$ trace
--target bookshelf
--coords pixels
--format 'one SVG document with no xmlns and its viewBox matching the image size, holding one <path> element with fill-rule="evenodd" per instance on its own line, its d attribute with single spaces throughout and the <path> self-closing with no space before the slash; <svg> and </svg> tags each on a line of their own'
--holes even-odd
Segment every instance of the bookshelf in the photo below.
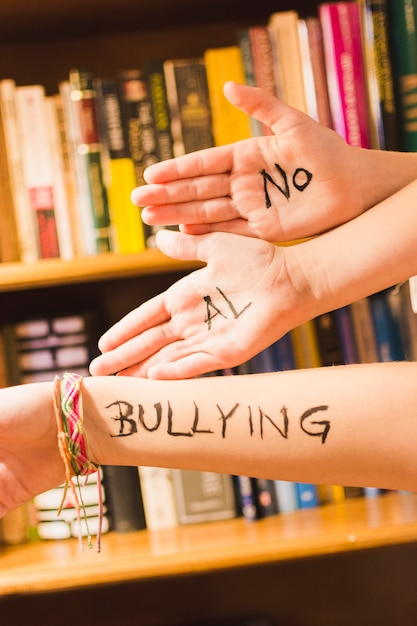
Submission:
<svg viewBox="0 0 417 626">
<path fill-rule="evenodd" d="M 417 618 L 417 604 L 415 563 L 417 555 L 417 495 L 389 494 L 375 501 L 361 500 L 273 517 L 250 525 L 239 519 L 151 533 L 144 531 L 128 535 L 111 534 L 104 536 L 102 554 L 87 551 L 80 555 L 77 541 L 41 542 L 13 547 L 0 547 L 0 616 L 2 626 L 27 623 L 33 614 L 41 614 L 44 624 L 73 624 L 72 607 L 83 623 L 96 622 L 101 626 L 140 623 L 149 626 L 178 626 L 212 624 L 222 618 L 232 625 L 234 617 L 262 614 L 285 626 L 333 624 L 368 624 L 414 626 Z M 112 74 L 152 56 L 190 56 L 200 54 L 208 47 L 234 44 L 237 26 L 265 21 L 273 11 L 291 9 L 310 10 L 317 4 L 305 1 L 264 0 L 238 6 L 218 0 L 202 3 L 189 0 L 100 0 L 22 1 L 3 0 L 0 9 L 0 77 L 12 77 L 20 84 L 41 82 L 51 94 L 72 66 L 88 66 L 99 75 Z M 107 255 L 70 261 L 49 260 L 28 265 L 0 264 L 0 324 L 18 318 L 24 313 L 67 313 L 67 302 L 93 304 L 102 312 L 102 331 L 136 305 L 162 290 L 199 264 L 174 261 L 152 249 L 137 255 Z"/>
</svg>

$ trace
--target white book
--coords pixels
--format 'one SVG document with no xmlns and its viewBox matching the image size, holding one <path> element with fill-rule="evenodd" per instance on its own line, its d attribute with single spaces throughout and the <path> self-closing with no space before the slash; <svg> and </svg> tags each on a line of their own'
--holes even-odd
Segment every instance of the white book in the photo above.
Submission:
<svg viewBox="0 0 417 626">
<path fill-rule="evenodd" d="M 47 96 L 45 102 L 47 114 L 50 148 L 51 146 L 53 173 L 53 187 L 54 191 L 56 223 L 59 245 L 60 257 L 65 260 L 71 259 L 75 256 L 74 251 L 75 248 L 74 243 L 73 224 L 70 218 L 70 212 L 69 199 L 67 195 L 67 188 L 65 180 L 63 154 L 59 124 L 56 96 Z"/>
<path fill-rule="evenodd" d="M 178 518 L 179 524 L 186 524 L 236 518 L 237 512 L 232 477 L 228 475 L 212 472 L 171 469 Z"/>
<path fill-rule="evenodd" d="M 30 204 L 36 217 L 37 230 L 39 241 L 39 254 L 41 258 L 59 257 L 60 253 L 56 222 L 56 203 L 54 183 L 54 167 L 49 138 L 45 91 L 43 85 L 28 85 L 15 87 L 16 115 L 22 154 L 24 182 L 29 193 Z"/>
<path fill-rule="evenodd" d="M 17 122 L 15 100 L 15 93 L 16 85 L 13 79 L 2 79 L 0 83 L 0 105 L 2 113 L 11 187 L 14 201 L 15 217 L 17 225 L 20 251 L 22 262 L 35 262 L 39 257 L 38 239 L 35 216 L 31 208 L 29 194 L 24 181 L 23 166 L 23 160 Z"/>
<path fill-rule="evenodd" d="M 144 510 L 145 514 L 146 526 L 149 530 L 165 529 L 176 527 L 178 523 L 171 472 L 170 469 L 155 467 L 140 466 L 138 469 Z"/>
<path fill-rule="evenodd" d="M 89 256 L 96 254 L 96 250 L 93 217 L 93 211 L 90 193 L 90 187 L 85 158 L 79 151 L 80 136 L 81 132 L 79 119 L 75 109 L 74 104 L 71 100 L 71 91 L 69 81 L 62 81 L 59 85 L 59 89 L 62 105 L 63 115 L 67 132 L 67 141 L 69 162 L 73 172 L 77 211 L 73 218 L 76 222 L 75 227 L 80 249 L 80 253 Z"/>
</svg>

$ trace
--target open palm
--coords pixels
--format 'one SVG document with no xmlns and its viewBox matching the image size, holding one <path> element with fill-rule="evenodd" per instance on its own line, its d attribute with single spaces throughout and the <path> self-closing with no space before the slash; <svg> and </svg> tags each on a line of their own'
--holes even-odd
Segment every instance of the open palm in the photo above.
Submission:
<svg viewBox="0 0 417 626">
<path fill-rule="evenodd" d="M 107 375 L 115 372 L 146 377 L 180 379 L 240 364 L 276 340 L 299 321 L 295 317 L 301 313 L 298 292 L 289 279 L 285 257 L 289 252 L 265 241 L 226 233 L 213 233 L 197 236 L 162 230 L 158 235 L 158 245 L 168 255 L 184 259 L 199 259 L 207 265 L 191 273 L 174 284 L 167 290 L 133 310 L 104 334 L 99 343 L 102 354 L 89 365 L 92 375 Z"/>
<path fill-rule="evenodd" d="M 153 165 L 146 172 L 147 185 L 137 188 L 131 196 L 136 205 L 144 208 L 142 212 L 143 220 L 149 224 L 181 224 L 187 233 L 196 234 L 218 230 L 279 242 L 313 236 L 351 219 L 366 209 L 361 187 L 361 151 L 348 145 L 337 133 L 320 125 L 308 116 L 288 106 L 259 89 L 227 82 L 224 89 L 228 99 L 239 108 L 261 121 L 272 129 L 273 134 L 188 154 L 178 158 Z"/>
</svg>

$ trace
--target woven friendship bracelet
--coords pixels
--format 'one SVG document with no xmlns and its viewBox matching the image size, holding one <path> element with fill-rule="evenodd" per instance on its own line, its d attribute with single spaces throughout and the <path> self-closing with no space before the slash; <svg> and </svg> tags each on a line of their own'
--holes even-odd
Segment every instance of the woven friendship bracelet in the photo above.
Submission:
<svg viewBox="0 0 417 626">
<path fill-rule="evenodd" d="M 82 548 L 81 515 L 82 508 L 88 539 L 89 547 L 92 547 L 90 533 L 88 528 L 86 511 L 82 498 L 82 492 L 79 477 L 84 475 L 87 479 L 88 475 L 97 472 L 99 507 L 99 529 L 97 533 L 97 552 L 100 550 L 103 503 L 99 467 L 88 459 L 88 446 L 83 422 L 84 418 L 81 387 L 82 383 L 82 376 L 72 373 L 65 373 L 63 378 L 56 377 L 54 383 L 54 405 L 58 431 L 58 443 L 60 454 L 65 466 L 66 479 L 62 501 L 58 511 L 59 515 L 65 503 L 68 490 L 70 488 L 75 504 L 79 526 L 79 540 Z"/>
</svg>

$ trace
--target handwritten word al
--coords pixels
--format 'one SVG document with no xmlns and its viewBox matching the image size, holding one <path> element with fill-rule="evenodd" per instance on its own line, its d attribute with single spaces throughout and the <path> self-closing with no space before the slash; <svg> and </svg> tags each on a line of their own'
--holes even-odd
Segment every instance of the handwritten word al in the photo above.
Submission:
<svg viewBox="0 0 417 626">
<path fill-rule="evenodd" d="M 224 314 L 219 307 L 215 305 L 210 295 L 206 295 L 203 299 L 206 303 L 206 319 L 203 321 L 207 324 L 209 331 L 211 328 L 212 320 L 218 315 L 220 315 L 227 320 L 227 315 Z M 222 291 L 219 287 L 215 287 L 227 305 L 228 309 L 232 314 L 234 319 L 239 318 L 242 313 L 250 307 L 252 303 L 250 301 L 240 312 L 236 309 L 231 301 Z"/>
</svg>

